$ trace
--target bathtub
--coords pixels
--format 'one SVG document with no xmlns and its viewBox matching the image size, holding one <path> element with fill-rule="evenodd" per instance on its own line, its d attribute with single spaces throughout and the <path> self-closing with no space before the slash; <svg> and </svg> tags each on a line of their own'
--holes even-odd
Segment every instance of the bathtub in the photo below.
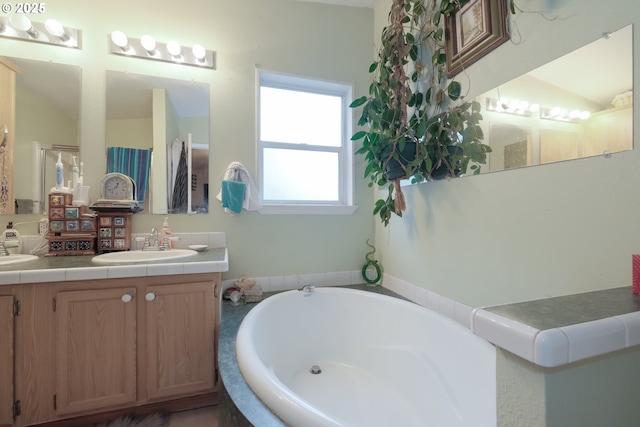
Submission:
<svg viewBox="0 0 640 427">
<path fill-rule="evenodd" d="M 345 288 L 317 288 L 309 292 L 293 290 L 271 296 L 254 307 L 242 321 L 236 338 L 236 353 L 241 373 L 252 390 L 287 425 L 297 427 L 332 426 L 415 426 L 444 427 L 467 426 L 480 427 L 496 425 L 495 348 L 456 322 L 442 315 L 410 302 L 376 293 Z"/>
</svg>

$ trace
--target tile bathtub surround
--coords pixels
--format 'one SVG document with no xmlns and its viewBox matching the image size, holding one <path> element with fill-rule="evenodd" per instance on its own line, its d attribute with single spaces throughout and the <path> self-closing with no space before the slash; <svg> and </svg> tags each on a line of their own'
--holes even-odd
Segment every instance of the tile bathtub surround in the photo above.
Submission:
<svg viewBox="0 0 640 427">
<path fill-rule="evenodd" d="M 473 308 L 385 273 L 381 286 L 411 301 L 451 318 L 471 330 L 477 335 L 502 348 L 539 366 L 555 367 L 640 344 L 640 295 L 633 295 L 630 288 L 626 287 L 486 308 Z M 362 283 L 361 271 L 355 271 L 251 278 L 261 285 L 264 292 L 271 292 L 298 289 L 305 285 L 326 286 L 356 285 Z M 238 279 L 230 279 L 223 282 L 225 290 Z"/>
<path fill-rule="evenodd" d="M 499 306 L 475 310 L 473 314 L 473 332 L 493 343 L 531 362 L 544 367 L 555 367 L 634 346 L 640 344 L 640 295 L 634 295 L 629 287 L 617 288 Z"/>
<path fill-rule="evenodd" d="M 379 286 L 387 289 L 415 303 L 444 315 L 458 322 L 467 328 L 471 329 L 472 308 L 468 306 L 390 275 L 385 274 Z M 306 285 L 323 286 L 337 286 L 360 285 L 363 281 L 360 270 L 355 271 L 333 272 L 293 275 L 262 277 L 250 277 L 262 287 L 263 292 L 275 292 L 298 289 Z M 239 278 L 224 280 L 222 289 L 226 289 L 234 284 Z"/>
</svg>

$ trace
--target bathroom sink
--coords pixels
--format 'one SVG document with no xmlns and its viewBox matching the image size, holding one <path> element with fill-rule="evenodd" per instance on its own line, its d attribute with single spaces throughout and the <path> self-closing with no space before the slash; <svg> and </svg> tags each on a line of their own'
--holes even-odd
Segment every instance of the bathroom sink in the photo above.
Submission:
<svg viewBox="0 0 640 427">
<path fill-rule="evenodd" d="M 141 262 L 164 261 L 190 257 L 197 254 L 196 251 L 189 249 L 170 249 L 172 250 L 160 251 L 146 251 L 138 250 L 118 252 L 114 252 L 98 255 L 92 258 L 92 262 L 96 264 L 128 264 Z"/>
<path fill-rule="evenodd" d="M 15 264 L 26 262 L 38 259 L 37 255 L 25 254 L 11 254 L 9 255 L 0 257 L 0 266 L 10 265 Z"/>
</svg>

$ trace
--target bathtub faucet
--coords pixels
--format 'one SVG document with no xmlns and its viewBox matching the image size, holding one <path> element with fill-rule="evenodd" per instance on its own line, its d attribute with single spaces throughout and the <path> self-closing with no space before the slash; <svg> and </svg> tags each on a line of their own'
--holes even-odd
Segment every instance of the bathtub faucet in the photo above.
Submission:
<svg viewBox="0 0 640 427">
<path fill-rule="evenodd" d="M 302 291 L 305 296 L 309 296 L 314 291 L 315 287 L 316 286 L 310 285 L 306 285 L 301 288 L 297 290 Z"/>
</svg>

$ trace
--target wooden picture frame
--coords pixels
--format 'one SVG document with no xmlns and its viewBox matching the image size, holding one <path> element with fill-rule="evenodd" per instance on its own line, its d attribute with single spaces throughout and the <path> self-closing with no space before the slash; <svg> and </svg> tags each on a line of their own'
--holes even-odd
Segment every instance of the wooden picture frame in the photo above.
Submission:
<svg viewBox="0 0 640 427">
<path fill-rule="evenodd" d="M 453 77 L 497 47 L 509 39 L 507 16 L 508 18 L 507 0 L 469 0 L 461 7 L 445 17 L 445 40 L 447 75 Z"/>
</svg>

